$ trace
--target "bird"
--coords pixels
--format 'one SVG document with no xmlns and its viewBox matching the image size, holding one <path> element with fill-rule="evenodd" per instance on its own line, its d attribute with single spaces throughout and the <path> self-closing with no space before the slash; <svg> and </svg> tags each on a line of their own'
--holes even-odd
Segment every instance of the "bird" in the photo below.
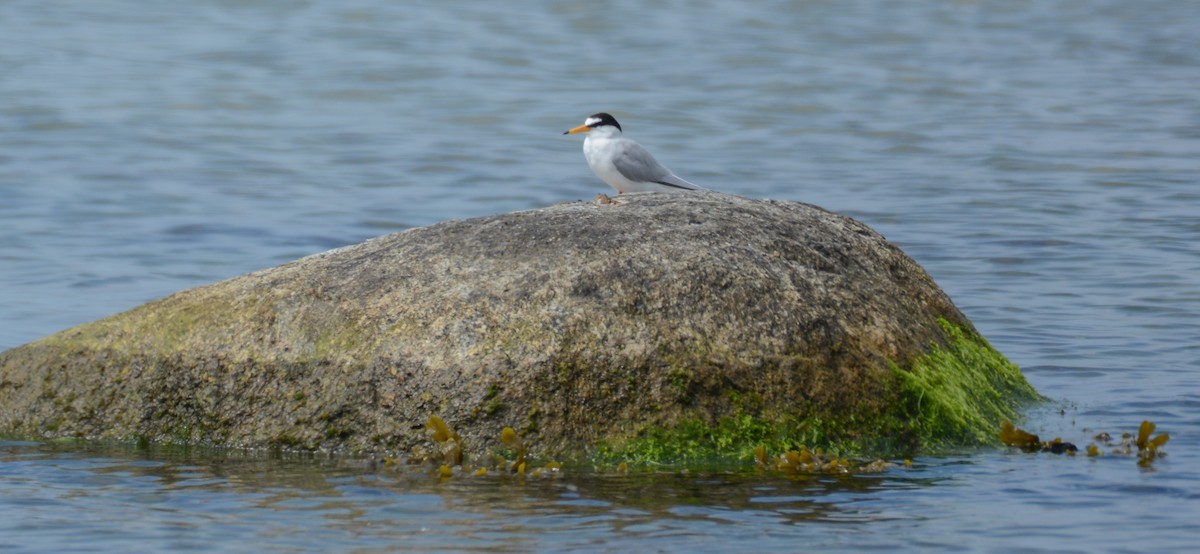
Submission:
<svg viewBox="0 0 1200 554">
<path fill-rule="evenodd" d="M 708 190 L 679 177 L 660 163 L 642 146 L 633 140 L 623 136 L 622 127 L 612 115 L 603 112 L 588 116 L 582 125 L 568 130 L 562 134 L 587 133 L 583 146 L 584 155 L 592 171 L 620 194 L 639 192 L 676 192 Z"/>
</svg>

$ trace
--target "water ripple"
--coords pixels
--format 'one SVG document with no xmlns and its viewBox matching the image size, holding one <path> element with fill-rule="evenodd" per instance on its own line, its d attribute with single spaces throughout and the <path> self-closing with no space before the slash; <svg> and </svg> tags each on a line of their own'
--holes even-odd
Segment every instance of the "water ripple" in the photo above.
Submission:
<svg viewBox="0 0 1200 554">
<path fill-rule="evenodd" d="M 396 550 L 791 551 L 798 544 L 820 550 L 1187 550 L 1195 544 L 1197 434 L 1200 430 L 1200 322 L 1199 120 L 1200 8 L 1190 2 L 781 2 L 683 6 L 677 3 L 464 3 L 446 6 L 350 2 L 59 3 L 18 0 L 0 5 L 0 285 L 0 349 L 182 290 L 386 233 L 445 220 L 534 208 L 610 191 L 585 168 L 577 141 L 558 135 L 589 112 L 610 110 L 666 163 L 687 178 L 732 194 L 808 201 L 858 218 L 877 229 L 920 262 L 998 349 L 1020 365 L 1055 407 L 1025 422 L 1038 433 L 1086 442 L 1095 430 L 1132 430 L 1147 417 L 1172 434 L 1168 456 L 1144 471 L 1127 458 L 1074 459 L 992 453 L 917 462 L 916 469 L 841 481 L 733 476 L 628 478 L 594 475 L 543 483 L 432 483 L 318 462 L 228 460 L 218 455 L 181 459 L 0 442 L 0 545 L 33 550 Z"/>
</svg>

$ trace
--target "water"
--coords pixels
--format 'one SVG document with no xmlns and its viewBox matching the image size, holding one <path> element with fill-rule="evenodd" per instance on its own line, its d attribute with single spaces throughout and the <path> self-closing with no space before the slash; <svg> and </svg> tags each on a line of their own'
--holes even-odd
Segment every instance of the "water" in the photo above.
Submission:
<svg viewBox="0 0 1200 554">
<path fill-rule="evenodd" d="M 1184 551 L 1199 541 L 1200 489 L 1200 39 L 1200 3 L 1175 1 L 769 2 L 729 4 L 669 2 L 459 2 L 448 8 L 378 2 L 195 1 L 189 3 L 21 1 L 0 2 L 0 349 L 185 289 L 408 227 L 588 198 L 609 190 L 585 168 L 578 138 L 558 134 L 604 109 L 685 179 L 734 194 L 808 201 L 861 219 L 893 240 L 925 267 L 1000 351 L 1018 363 L 1054 405 L 1029 415 L 1030 430 L 1086 444 L 1096 431 L 1132 431 L 1145 418 L 1171 434 L 1167 457 L 1141 469 L 1131 457 L 1073 458 L 992 451 L 928 459 L 878 475 L 791 478 L 750 473 L 619 475 L 573 469 L 554 479 L 439 479 L 350 460 L 15 442 L 0 442 L 0 551 L 391 551 L 472 550 L 717 551 L 869 550 Z"/>
</svg>

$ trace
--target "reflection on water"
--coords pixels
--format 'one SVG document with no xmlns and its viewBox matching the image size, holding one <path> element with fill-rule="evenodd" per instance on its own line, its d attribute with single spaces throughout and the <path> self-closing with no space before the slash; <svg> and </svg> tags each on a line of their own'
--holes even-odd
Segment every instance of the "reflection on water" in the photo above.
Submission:
<svg viewBox="0 0 1200 554">
<path fill-rule="evenodd" d="M 1132 431 L 1147 418 L 1172 435 L 1167 457 L 1144 469 L 1124 458 L 1085 459 L 989 451 L 918 461 L 915 468 L 859 477 L 568 473 L 554 480 L 454 479 L 447 482 L 350 461 L 6 443 L 0 449 L 0 550 L 428 551 L 433 550 L 770 551 L 871 549 L 1081 551 L 1184 550 L 1197 542 L 1200 405 L 1200 95 L 1200 3 L 1165 0 L 922 2 L 755 2 L 751 3 L 462 1 L 454 4 L 197 0 L 187 3 L 10 1 L 0 3 L 0 349 L 182 290 L 415 225 L 544 206 L 610 191 L 587 170 L 577 141 L 558 134 L 591 112 L 608 111 L 682 177 L 728 193 L 811 202 L 862 219 L 919 261 L 999 350 L 1021 365 L 1034 385 L 1057 403 L 1022 426 L 1044 437 L 1061 436 L 1083 446 L 1096 431 Z"/>
<path fill-rule="evenodd" d="M 233 546 L 243 542 L 280 547 L 302 530 L 310 541 L 313 528 L 337 545 L 404 544 L 413 551 L 428 547 L 476 547 L 501 550 L 507 547 L 562 548 L 609 542 L 615 534 L 629 540 L 697 540 L 713 531 L 712 525 L 730 527 L 717 533 L 745 534 L 748 541 L 766 529 L 742 528 L 741 523 L 768 528 L 816 523 L 871 523 L 914 518 L 871 507 L 874 496 L 936 485 L 937 479 L 899 474 L 885 476 L 767 475 L 751 471 L 740 473 L 634 472 L 626 474 L 587 468 L 568 468 L 558 475 L 535 478 L 507 475 L 440 477 L 428 466 L 396 467 L 353 459 L 157 447 L 150 450 L 81 444 L 62 445 L 9 442 L 0 444 L 0 465 L 5 485 L 0 501 L 22 509 L 0 528 L 40 539 L 32 543 L 50 549 L 69 546 L 72 536 L 62 536 L 63 525 L 85 530 L 118 525 L 107 547 L 119 548 L 122 543 L 165 547 L 183 544 L 195 533 L 218 533 Z M 129 529 L 128 521 L 136 521 L 141 529 Z"/>
<path fill-rule="evenodd" d="M 439 477 L 434 467 L 377 465 L 367 460 L 310 455 L 287 455 L 170 447 L 139 448 L 100 445 L 0 442 L 0 503 L 9 514 L 0 525 L 0 535 L 43 550 L 66 550 L 100 537 L 105 550 L 207 548 L 250 550 L 326 551 L 332 544 L 341 549 L 426 551 L 432 549 L 487 551 L 631 548 L 640 551 L 788 551 L 799 539 L 812 548 L 958 548 L 967 543 L 984 549 L 1022 544 L 1035 550 L 1053 550 L 1058 540 L 1074 540 L 1082 526 L 1092 538 L 1111 546 L 1144 544 L 1127 538 L 1131 529 L 1154 530 L 1160 550 L 1182 547 L 1189 538 L 1164 522 L 1160 511 L 1140 517 L 1115 507 L 1150 500 L 1163 509 L 1184 508 L 1197 500 L 1193 482 L 1153 484 L 1130 457 L 1090 458 L 998 452 L 918 460 L 912 468 L 867 475 L 788 475 L 775 472 L 618 472 L 599 468 L 567 468 L 557 475 L 534 478 L 505 475 Z M 1015 501 L 1022 507 L 1019 514 L 1008 513 Z M 1046 489 L 1067 487 L 1069 494 Z M 1179 469 L 1163 461 L 1171 474 Z M 1113 528 L 1091 527 L 1102 521 Z"/>
</svg>

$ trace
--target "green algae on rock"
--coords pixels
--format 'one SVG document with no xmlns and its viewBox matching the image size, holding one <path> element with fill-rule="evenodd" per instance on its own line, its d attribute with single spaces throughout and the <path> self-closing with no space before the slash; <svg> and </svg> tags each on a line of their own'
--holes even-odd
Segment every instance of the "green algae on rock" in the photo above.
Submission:
<svg viewBox="0 0 1200 554">
<path fill-rule="evenodd" d="M 917 359 L 906 368 L 893 367 L 894 374 L 900 379 L 903 414 L 901 426 L 909 428 L 915 433 L 921 445 L 927 448 L 952 448 L 957 446 L 997 444 L 996 425 L 1001 422 L 1019 419 L 1018 409 L 1021 405 L 1044 399 L 1027 382 L 1017 366 L 1001 355 L 984 339 L 974 332 L 941 320 L 948 339 L 945 346 L 933 345 L 929 353 Z"/>
<path fill-rule="evenodd" d="M 631 439 L 602 446 L 597 454 L 601 460 L 611 462 L 656 463 L 664 459 L 696 464 L 752 460 L 760 447 L 772 452 L 786 452 L 815 444 L 843 456 L 890 455 L 911 454 L 919 450 L 928 453 L 1000 443 L 994 431 L 997 422 L 1019 419 L 1019 407 L 1044 399 L 1026 381 L 1018 368 L 972 331 L 942 320 L 948 344 L 931 344 L 928 353 L 913 360 L 906 369 L 890 364 L 897 383 L 889 409 L 868 418 L 845 413 L 796 415 L 769 422 L 746 413 L 724 417 L 713 424 L 698 420 L 685 421 L 670 429 L 647 428 Z"/>
<path fill-rule="evenodd" d="M 650 437 L 728 428 L 788 444 L 856 444 L 866 449 L 977 442 L 1034 396 L 1017 369 L 992 350 L 923 270 L 882 236 L 852 219 L 803 203 L 748 199 L 708 192 L 686 195 L 641 194 L 619 197 L 612 204 L 578 203 L 413 229 L 180 293 L 111 317 L 76 327 L 0 354 L 0 433 L 36 437 L 76 437 L 384 453 L 409 451 L 427 441 L 423 424 L 436 414 L 457 430 L 468 454 L 512 426 L 532 455 L 578 458 Z M 739 441 L 717 438 L 724 453 Z"/>
</svg>

